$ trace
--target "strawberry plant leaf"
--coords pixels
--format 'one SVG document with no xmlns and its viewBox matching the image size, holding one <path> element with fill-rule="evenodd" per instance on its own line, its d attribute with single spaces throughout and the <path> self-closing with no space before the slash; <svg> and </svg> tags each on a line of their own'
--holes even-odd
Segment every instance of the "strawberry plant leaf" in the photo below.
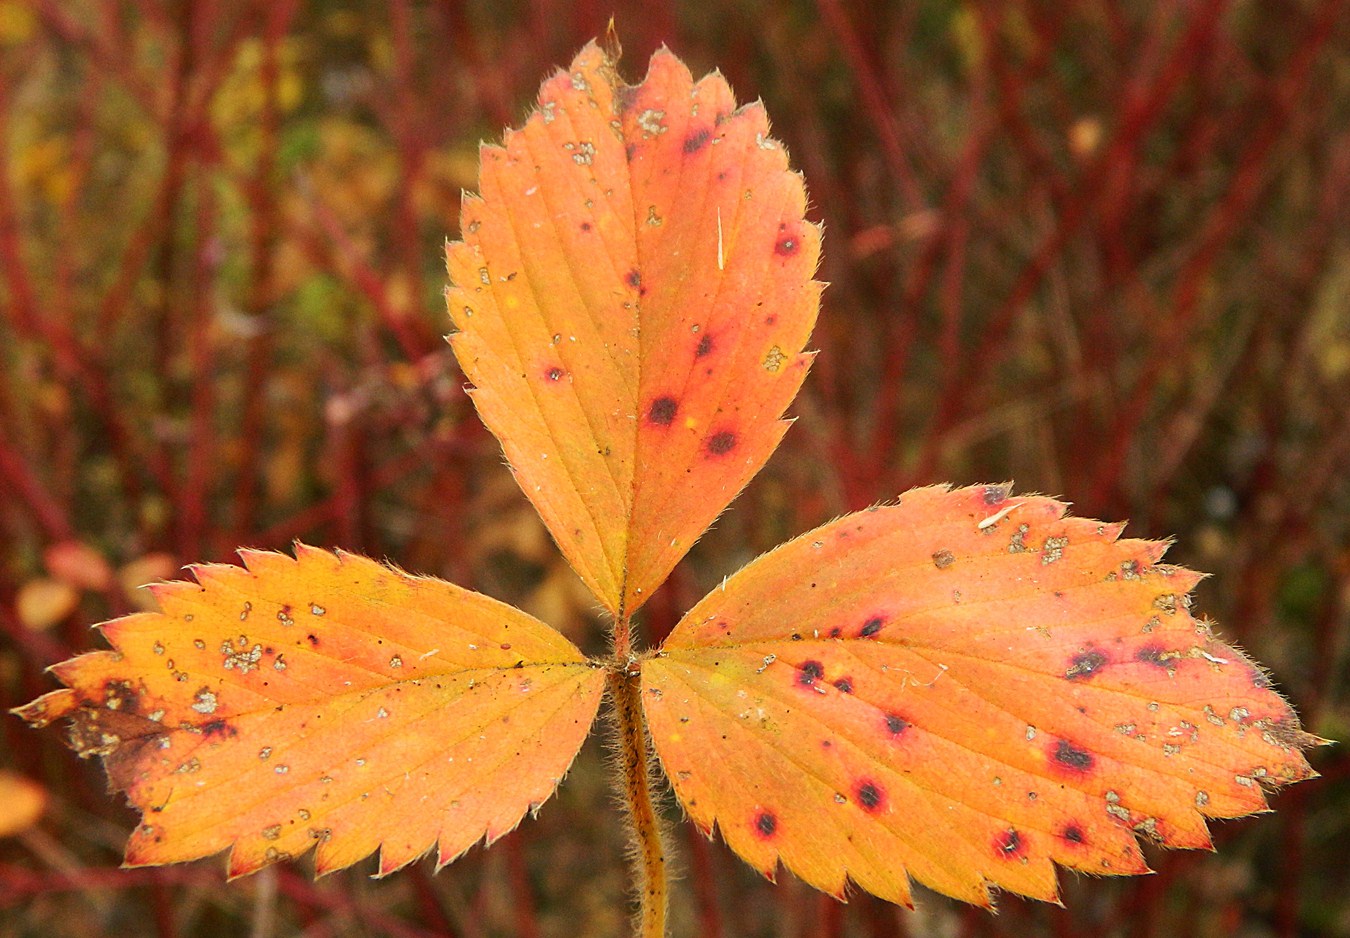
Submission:
<svg viewBox="0 0 1350 938">
<path fill-rule="evenodd" d="M 1055 864 L 1097 874 L 1145 873 L 1138 834 L 1172 847 L 1209 847 L 1205 819 L 1243 816 L 1266 808 L 1265 789 L 1311 777 L 1301 749 L 1315 743 L 1258 667 L 1189 613 L 1187 596 L 1200 575 L 1160 563 L 1165 543 L 1119 538 L 1122 526 L 1066 516 L 1062 502 L 989 487 L 914 489 L 894 505 L 848 515 L 753 561 L 688 612 L 657 655 L 643 662 L 643 703 L 659 758 L 690 818 L 708 834 L 716 824 L 733 850 L 768 876 L 779 862 L 815 887 L 842 897 L 848 880 L 883 899 L 909 904 L 908 877 L 967 902 L 990 905 L 990 885 L 1053 902 L 1057 895 Z"/>
<path fill-rule="evenodd" d="M 563 636 L 519 610 L 436 579 L 412 576 L 361 557 L 298 546 L 296 559 L 272 552 L 240 551 L 247 568 L 210 564 L 192 568 L 199 583 L 175 582 L 152 586 L 163 612 L 134 614 L 101 626 L 114 650 L 86 654 L 52 668 L 67 687 L 50 693 L 18 711 L 34 725 L 71 717 L 71 744 L 82 756 L 101 755 L 113 785 L 143 814 L 125 852 L 130 867 L 184 861 L 230 849 L 229 874 L 234 877 L 317 847 L 315 866 L 320 874 L 350 866 L 380 848 L 379 874 L 387 874 L 437 847 L 439 864 L 447 863 L 480 839 L 498 839 L 551 794 L 591 727 L 605 679 Z"/>
<path fill-rule="evenodd" d="M 613 614 L 632 614 L 769 456 L 787 427 L 781 416 L 799 388 L 811 359 L 803 350 L 816 316 L 821 285 L 811 279 L 819 257 L 820 231 L 804 220 L 805 192 L 758 103 L 738 108 L 725 81 L 715 73 L 694 84 L 687 68 L 667 50 L 657 52 L 641 85 L 625 86 L 602 50 L 593 43 L 541 88 L 538 108 L 520 129 L 481 151 L 481 196 L 466 196 L 460 221 L 464 239 L 447 247 L 454 348 L 483 421 L 499 437 L 514 473 L 573 567 Z"/>
</svg>

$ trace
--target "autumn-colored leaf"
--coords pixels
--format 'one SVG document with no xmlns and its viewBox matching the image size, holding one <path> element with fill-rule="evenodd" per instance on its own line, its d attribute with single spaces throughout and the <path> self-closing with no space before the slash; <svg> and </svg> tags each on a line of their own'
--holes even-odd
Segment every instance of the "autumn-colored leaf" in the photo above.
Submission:
<svg viewBox="0 0 1350 938">
<path fill-rule="evenodd" d="M 1196 573 L 1160 563 L 1165 543 L 1118 538 L 1123 526 L 1065 516 L 1065 505 L 1046 497 L 1010 495 L 1007 486 L 914 489 L 894 505 L 849 515 L 799 538 L 749 565 L 693 608 L 643 668 L 643 700 L 656 750 L 681 802 L 705 833 L 717 825 L 734 851 L 769 876 L 780 862 L 812 885 L 841 896 L 848 880 L 886 900 L 909 903 L 908 877 L 968 902 L 990 904 L 989 885 L 1050 901 L 1057 896 L 1054 864 L 1103 875 L 1145 872 L 1136 834 L 1173 847 L 1208 847 L 1205 819 L 1242 816 L 1266 808 L 1265 790 L 1312 775 L 1300 749 L 1314 743 L 1262 671 L 1187 611 Z"/>
<path fill-rule="evenodd" d="M 71 744 L 83 755 L 103 755 L 110 779 L 143 815 L 128 845 L 125 862 L 134 866 L 189 860 L 231 848 L 228 872 L 237 876 L 315 847 L 319 874 L 347 867 L 380 848 L 379 873 L 386 874 L 437 846 L 439 863 L 447 863 L 477 841 L 497 839 L 551 794 L 590 729 L 605 680 L 564 637 L 519 610 L 439 580 L 408 575 L 360 557 L 299 546 L 296 560 L 274 552 L 240 551 L 247 568 L 213 564 L 192 568 L 198 582 L 152 586 L 163 612 L 134 614 L 102 626 L 114 650 L 82 655 L 52 669 L 68 687 L 48 694 L 18 711 L 36 725 L 71 716 Z"/>
<path fill-rule="evenodd" d="M 90 545 L 74 540 L 64 540 L 49 546 L 44 552 L 44 564 L 54 578 L 79 589 L 99 591 L 107 589 L 113 581 L 113 572 L 105 557 Z"/>
<path fill-rule="evenodd" d="M 30 580 L 22 585 L 17 592 L 14 600 L 15 610 L 20 621 L 28 628 L 36 631 L 50 628 L 68 617 L 79 606 L 80 596 L 78 589 L 65 581 L 41 577 Z"/>
<path fill-rule="evenodd" d="M 611 612 L 631 615 L 772 453 L 787 426 L 780 418 L 802 382 L 811 356 L 803 351 L 817 312 L 820 284 L 811 279 L 819 256 L 820 230 L 804 221 L 805 193 L 758 103 L 738 108 L 726 83 L 717 73 L 694 83 L 684 64 L 664 49 L 653 57 L 644 82 L 627 87 L 594 42 L 541 88 L 538 108 L 521 128 L 481 152 L 481 195 L 464 199 L 461 223 L 464 240 L 447 248 L 454 349 L 483 420 L 500 439 L 513 471 L 572 565 Z"/>
<path fill-rule="evenodd" d="M 22 833 L 36 823 L 46 809 L 48 795 L 43 786 L 23 776 L 7 770 L 0 770 L 0 838 Z"/>
</svg>

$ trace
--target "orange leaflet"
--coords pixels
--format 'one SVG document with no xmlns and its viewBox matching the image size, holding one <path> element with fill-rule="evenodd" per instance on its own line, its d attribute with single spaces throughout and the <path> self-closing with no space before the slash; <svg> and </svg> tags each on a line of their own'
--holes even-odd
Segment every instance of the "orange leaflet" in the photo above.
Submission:
<svg viewBox="0 0 1350 938">
<path fill-rule="evenodd" d="M 538 110 L 500 145 L 482 148 L 481 196 L 465 198 L 461 222 L 465 240 L 447 248 L 454 347 L 483 420 L 500 439 L 514 473 L 574 568 L 613 614 L 632 613 L 768 458 L 787 427 L 781 416 L 800 386 L 812 356 L 803 351 L 817 312 L 821 285 L 811 279 L 819 258 L 820 231 L 804 220 L 805 192 L 758 103 L 738 108 L 725 81 L 716 73 L 694 84 L 686 67 L 668 51 L 657 52 L 641 85 L 627 87 L 594 42 L 541 88 Z"/>
<path fill-rule="evenodd" d="M 194 859 L 230 848 L 229 875 L 243 875 L 315 847 L 318 873 L 345 868 L 380 848 L 379 874 L 387 874 L 438 846 L 438 863 L 448 863 L 478 840 L 500 838 L 552 793 L 590 729 L 605 680 L 563 636 L 519 610 L 436 579 L 411 576 L 364 558 L 298 546 L 296 560 L 271 552 L 240 551 L 248 569 L 214 564 L 193 568 L 200 585 L 180 582 L 152 587 L 164 611 L 131 615 L 102 626 L 114 650 L 83 655 L 52 669 L 68 687 L 48 694 L 18 711 L 33 725 L 72 717 L 71 743 L 83 756 L 102 755 L 111 780 L 143 815 L 126 850 L 127 865 L 152 865 Z"/>
<path fill-rule="evenodd" d="M 845 516 L 755 561 L 696 605 L 643 668 L 643 700 L 658 756 L 692 819 L 707 833 L 717 824 L 732 849 L 769 876 L 780 862 L 817 888 L 842 896 L 848 879 L 882 899 L 909 904 L 908 877 L 967 902 L 990 905 L 989 885 L 1050 901 L 1057 896 L 1054 863 L 1101 875 L 1145 872 L 1136 834 L 1173 847 L 1208 847 L 1205 819 L 1242 816 L 1266 808 L 1264 789 L 1308 778 L 1312 773 L 1300 750 L 1314 742 L 1259 668 L 1189 613 L 1187 596 L 1199 575 L 1160 563 L 1165 543 L 1118 538 L 1122 526 L 1066 516 L 1063 503 L 991 486 L 911 490 L 898 504 Z"/>
</svg>

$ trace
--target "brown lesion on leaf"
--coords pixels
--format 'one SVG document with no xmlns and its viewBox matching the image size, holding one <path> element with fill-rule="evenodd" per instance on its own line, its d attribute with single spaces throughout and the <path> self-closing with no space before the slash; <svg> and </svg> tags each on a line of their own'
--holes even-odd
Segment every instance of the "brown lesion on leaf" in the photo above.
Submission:
<svg viewBox="0 0 1350 938">
<path fill-rule="evenodd" d="M 1175 673 L 1177 667 L 1176 663 L 1182 656 L 1181 652 L 1174 650 L 1168 650 L 1157 644 L 1149 644 L 1138 649 L 1134 657 L 1136 661 L 1164 669 L 1171 675 Z"/>
<path fill-rule="evenodd" d="M 138 712 L 140 700 L 135 687 L 127 680 L 109 679 L 104 685 L 104 694 L 103 707 L 108 710 L 134 714 Z"/>
<path fill-rule="evenodd" d="M 802 663 L 797 670 L 796 684 L 805 687 L 813 687 L 824 675 L 824 667 L 821 661 L 809 660 Z"/>
<path fill-rule="evenodd" d="M 1052 753 L 1052 761 L 1065 768 L 1080 773 L 1085 773 L 1091 770 L 1095 764 L 1095 760 L 1091 753 L 1071 743 L 1067 740 L 1060 739 L 1056 744 Z"/>
<path fill-rule="evenodd" d="M 675 398 L 668 395 L 663 395 L 652 400 L 648 407 L 647 416 L 647 422 L 652 425 L 664 427 L 672 424 L 678 412 L 678 403 Z"/>
<path fill-rule="evenodd" d="M 886 794 L 884 789 L 875 781 L 868 779 L 862 779 L 856 785 L 854 791 L 855 801 L 865 812 L 873 814 L 882 811 L 886 805 Z"/>
<path fill-rule="evenodd" d="M 1108 662 L 1106 655 L 1096 649 L 1089 649 L 1074 656 L 1065 672 L 1065 678 L 1072 680 L 1078 680 L 1088 678 L 1105 666 Z"/>
<path fill-rule="evenodd" d="M 911 725 L 908 721 L 898 714 L 894 713 L 889 713 L 884 716 L 884 722 L 886 730 L 892 738 L 897 739 L 904 735 Z"/>
<path fill-rule="evenodd" d="M 687 135 L 684 141 L 683 146 L 683 152 L 688 155 L 696 153 L 707 145 L 712 138 L 711 132 L 706 128 L 701 128 Z"/>
<path fill-rule="evenodd" d="M 951 566 L 955 561 L 955 557 L 952 551 L 944 549 L 932 554 L 932 559 L 935 566 L 939 569 L 945 569 Z"/>
<path fill-rule="evenodd" d="M 1011 536 L 1007 550 L 1008 554 L 1014 554 L 1027 552 L 1030 550 L 1025 543 L 1026 536 L 1029 532 L 1030 528 L 1028 524 L 1022 523 L 1017 528 Z"/>
<path fill-rule="evenodd" d="M 776 836 L 779 826 L 777 817 L 774 812 L 766 810 L 759 810 L 755 815 L 752 821 L 752 827 L 757 837 L 763 840 L 769 840 Z"/>
<path fill-rule="evenodd" d="M 714 456 L 723 456 L 735 449 L 738 441 L 737 436 L 733 431 L 724 430 L 716 433 L 709 437 L 706 446 L 707 452 Z"/>
</svg>

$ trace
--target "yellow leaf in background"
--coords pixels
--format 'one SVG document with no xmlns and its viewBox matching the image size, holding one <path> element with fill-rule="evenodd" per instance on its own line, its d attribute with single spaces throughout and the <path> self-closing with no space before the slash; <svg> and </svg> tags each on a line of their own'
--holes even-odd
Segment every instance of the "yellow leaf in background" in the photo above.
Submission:
<svg viewBox="0 0 1350 938">
<path fill-rule="evenodd" d="M 131 601 L 135 607 L 143 611 L 153 611 L 159 609 L 152 592 L 145 588 L 150 584 L 171 579 L 179 572 L 180 566 L 171 554 L 157 552 L 144 555 L 126 563 L 117 571 L 117 578 L 123 592 Z"/>
<path fill-rule="evenodd" d="M 19 589 L 15 598 L 16 613 L 24 626 L 35 631 L 48 629 L 68 617 L 78 606 L 80 599 L 80 590 L 66 582 L 47 578 L 36 578 L 24 583 Z"/>
<path fill-rule="evenodd" d="M 36 823 L 45 811 L 48 799 L 46 790 L 39 784 L 8 770 L 0 770 L 0 838 L 21 833 Z"/>
</svg>

